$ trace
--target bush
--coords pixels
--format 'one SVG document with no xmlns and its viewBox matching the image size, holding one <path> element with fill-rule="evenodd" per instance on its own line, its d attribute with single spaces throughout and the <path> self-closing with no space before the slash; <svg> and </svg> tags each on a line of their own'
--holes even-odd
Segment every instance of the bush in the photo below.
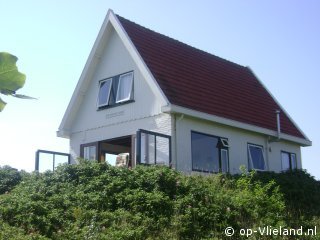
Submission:
<svg viewBox="0 0 320 240">
<path fill-rule="evenodd" d="M 18 184 L 19 184 L 22 178 L 22 173 L 20 172 L 16 169 L 9 166 L 2 166 L 4 167 L 0 167 L 0 194 L 3 194 L 10 191 Z"/>
<path fill-rule="evenodd" d="M 117 168 L 104 164 L 84 161 L 80 164 L 61 166 L 54 172 L 48 172 L 41 174 L 34 173 L 24 176 L 22 181 L 8 194 L 0 195 L 0 228 L 4 228 L 7 235 L 16 231 L 22 239 L 55 239 L 225 239 L 224 230 L 229 225 L 236 229 L 235 239 L 249 239 L 239 235 L 239 228 L 253 228 L 261 226 L 288 226 L 293 222 L 290 217 L 295 215 L 287 199 L 289 195 L 281 190 L 286 184 L 281 185 L 277 181 L 277 176 L 261 175 L 252 173 L 234 177 L 220 174 L 205 177 L 199 176 L 186 176 L 166 167 L 152 166 L 148 167 L 140 166 L 132 170 L 124 168 Z M 314 210 L 308 214 L 308 224 L 316 224 L 320 223 L 318 212 Z M 295 223 L 305 224 L 302 219 L 305 215 L 300 215 Z M 310 182 L 310 188 L 316 183 Z M 297 180 L 293 179 L 288 182 Z"/>
</svg>

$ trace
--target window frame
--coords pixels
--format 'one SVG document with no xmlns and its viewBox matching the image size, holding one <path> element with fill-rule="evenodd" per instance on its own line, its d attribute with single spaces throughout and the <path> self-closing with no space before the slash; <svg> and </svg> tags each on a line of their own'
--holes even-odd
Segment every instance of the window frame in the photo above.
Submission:
<svg viewBox="0 0 320 240">
<path fill-rule="evenodd" d="M 219 164 L 220 164 L 219 168 L 219 172 L 224 173 L 229 173 L 230 169 L 229 164 L 229 147 L 227 148 L 221 148 L 220 151 L 220 160 Z M 222 153 L 225 152 L 226 152 L 227 159 L 226 164 L 227 170 L 225 171 L 226 172 L 222 171 Z"/>
<path fill-rule="evenodd" d="M 120 75 L 119 77 L 116 96 L 115 102 L 116 104 L 119 103 L 125 102 L 131 100 L 131 96 L 133 91 L 133 85 L 134 75 L 132 71 L 130 72 L 128 72 Z M 124 76 L 129 76 L 127 75 L 131 75 L 130 82 L 130 89 L 129 96 L 126 98 L 118 100 L 120 99 L 118 99 L 120 87 L 121 85 L 121 80 L 122 80 Z"/>
<path fill-rule="evenodd" d="M 99 154 L 99 146 L 98 142 L 94 142 L 90 143 L 82 144 L 80 146 L 80 157 L 84 159 L 86 159 L 84 155 L 85 155 L 85 148 L 89 148 L 94 147 L 95 149 L 95 159 L 88 159 L 86 160 L 93 161 L 100 161 Z"/>
<path fill-rule="evenodd" d="M 134 102 L 134 70 L 126 72 L 103 79 L 99 81 L 99 87 L 96 107 L 97 105 L 97 111 L 98 111 L 110 108 L 129 103 Z M 120 83 L 120 79 L 122 76 L 126 76 L 127 75 L 131 75 L 132 77 L 130 83 L 130 92 L 129 97 L 124 98 L 126 99 L 121 99 L 119 100 L 117 96 L 118 96 L 120 87 L 119 88 Z M 102 82 L 111 81 L 110 84 L 107 97 L 108 97 L 108 99 L 107 103 L 100 104 L 99 100 Z"/>
<path fill-rule="evenodd" d="M 109 78 L 99 81 L 99 88 L 97 102 L 97 107 L 98 109 L 108 106 L 109 104 L 111 92 L 113 80 L 113 78 Z M 100 104 L 100 95 L 101 87 L 102 83 L 108 82 L 106 81 L 110 81 L 110 85 L 108 91 L 107 98 L 107 102 L 102 104 Z"/>
<path fill-rule="evenodd" d="M 136 156 L 136 160 L 137 164 L 146 165 L 148 166 L 153 165 L 161 165 L 171 167 L 172 165 L 172 147 L 171 136 L 169 135 L 164 134 L 147 130 L 141 129 L 139 129 L 136 134 L 136 151 L 137 155 Z M 158 160 L 157 151 L 157 138 L 164 138 L 168 140 L 168 163 L 166 164 L 161 163 L 163 162 L 156 161 Z M 153 153 L 154 163 L 150 163 L 150 161 L 146 161 L 142 160 L 145 149 L 147 142 L 145 141 L 149 139 L 148 138 L 149 134 L 150 135 L 155 138 L 154 139 L 154 145 L 155 151 L 153 151 Z M 146 136 L 142 142 L 142 139 L 143 133 Z M 143 149 L 144 151 L 141 150 Z"/>
<path fill-rule="evenodd" d="M 281 171 L 292 171 L 298 169 L 297 164 L 297 157 L 296 153 L 285 151 L 282 150 L 281 153 Z M 288 154 L 289 158 L 289 168 L 287 169 L 283 169 L 283 162 L 282 155 L 284 154 Z M 292 156 L 294 156 L 295 166 L 293 169 L 292 165 L 292 160 L 293 162 Z"/>
<path fill-rule="evenodd" d="M 249 143 L 247 144 L 248 158 L 248 164 L 249 170 L 262 171 L 267 171 L 267 165 L 264 153 L 264 147 L 262 145 L 252 144 L 254 143 Z M 260 169 L 254 168 L 254 167 L 251 154 L 250 147 L 255 147 L 261 149 L 262 157 L 263 157 L 264 169 Z"/>
<path fill-rule="evenodd" d="M 209 173 L 228 173 L 230 172 L 230 168 L 229 149 L 229 142 L 228 138 L 218 136 L 201 132 L 191 130 L 191 157 L 192 171 L 202 172 Z M 193 133 L 198 134 L 200 134 L 209 137 L 216 138 L 217 140 L 217 145 L 214 147 L 218 149 L 218 169 L 220 170 L 216 171 L 209 171 L 195 168 L 194 165 L 193 155 L 192 136 Z M 227 153 L 227 170 L 226 172 L 222 172 L 222 151 L 226 151 Z"/>
</svg>

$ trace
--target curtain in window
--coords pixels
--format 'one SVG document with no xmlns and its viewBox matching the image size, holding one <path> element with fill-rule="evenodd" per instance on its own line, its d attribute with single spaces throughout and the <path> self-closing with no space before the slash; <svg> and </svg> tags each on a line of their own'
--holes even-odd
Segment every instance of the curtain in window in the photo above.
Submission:
<svg viewBox="0 0 320 240">
<path fill-rule="evenodd" d="M 87 146 L 89 147 L 84 147 L 84 159 L 91 160 L 96 160 L 96 146 Z"/>
<path fill-rule="evenodd" d="M 101 106 L 108 105 L 109 98 L 110 94 L 110 91 L 112 80 L 107 80 L 102 82 L 101 81 L 100 85 L 98 101 L 98 106 Z"/>
<path fill-rule="evenodd" d="M 261 170 L 265 170 L 265 164 L 263 155 L 262 148 L 257 146 L 249 146 L 249 148 L 252 164 L 253 169 Z"/>
<path fill-rule="evenodd" d="M 133 74 L 131 73 L 123 75 L 120 76 L 118 89 L 117 96 L 117 102 L 127 100 L 131 99 L 130 98 L 132 87 Z"/>
<path fill-rule="evenodd" d="M 290 157 L 288 153 L 282 152 L 281 154 L 282 166 L 282 170 L 284 170 L 285 171 L 290 169 Z"/>
</svg>

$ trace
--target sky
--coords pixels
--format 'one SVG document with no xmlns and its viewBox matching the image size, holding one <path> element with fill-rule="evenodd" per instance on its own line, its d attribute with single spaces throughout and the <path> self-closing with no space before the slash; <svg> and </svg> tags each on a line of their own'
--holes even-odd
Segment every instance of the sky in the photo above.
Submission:
<svg viewBox="0 0 320 240">
<path fill-rule="evenodd" d="M 245 66 L 249 66 L 313 143 L 311 147 L 302 148 L 302 160 L 303 168 L 320 180 L 320 113 L 319 109 L 320 99 L 320 1 L 314 0 L 299 1 L 295 0 L 249 0 L 243 1 L 225 0 L 221 1 L 211 0 L 170 1 L 166 0 L 159 1 L 145 0 L 126 1 L 122 0 L 54 0 L 28 0 L 24 1 L 14 0 L 6 1 L 0 0 L 0 51 L 8 52 L 20 58 L 17 63 L 19 71 L 27 75 L 26 85 L 18 93 L 38 98 L 38 100 L 24 100 L 6 97 L 7 106 L 0 114 L 0 165 L 7 165 L 28 171 L 34 171 L 35 150 L 41 149 L 62 152 L 69 152 L 69 140 L 56 137 L 56 132 L 107 12 L 110 7 L 116 13 L 141 25 L 218 56 Z"/>
</svg>

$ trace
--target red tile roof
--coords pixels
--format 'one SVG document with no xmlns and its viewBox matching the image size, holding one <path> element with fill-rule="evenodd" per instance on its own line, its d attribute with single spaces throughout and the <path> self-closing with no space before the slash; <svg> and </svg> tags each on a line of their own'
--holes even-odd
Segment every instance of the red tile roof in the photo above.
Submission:
<svg viewBox="0 0 320 240">
<path fill-rule="evenodd" d="M 195 48 L 173 39 L 148 29 L 121 17 L 117 16 L 128 35 L 171 104 L 177 105 L 210 114 L 269 129 L 276 131 L 277 128 L 275 111 L 281 109 L 272 97 L 257 79 L 249 68 L 228 61 L 216 56 Z M 281 132 L 301 138 L 305 138 L 296 126 L 290 120 L 282 110 L 281 117 Z"/>
</svg>

